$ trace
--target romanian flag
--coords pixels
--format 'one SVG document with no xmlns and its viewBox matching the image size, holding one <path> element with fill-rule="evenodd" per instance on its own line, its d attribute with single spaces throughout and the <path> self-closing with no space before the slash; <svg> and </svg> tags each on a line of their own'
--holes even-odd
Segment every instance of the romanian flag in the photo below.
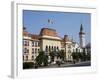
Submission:
<svg viewBox="0 0 100 80">
<path fill-rule="evenodd" d="M 48 23 L 53 24 L 53 21 L 49 19 L 48 18 Z"/>
</svg>

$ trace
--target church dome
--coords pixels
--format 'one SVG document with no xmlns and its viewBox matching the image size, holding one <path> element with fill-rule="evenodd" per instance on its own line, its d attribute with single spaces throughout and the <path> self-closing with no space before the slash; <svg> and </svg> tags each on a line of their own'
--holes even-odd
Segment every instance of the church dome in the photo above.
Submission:
<svg viewBox="0 0 100 80">
<path fill-rule="evenodd" d="M 40 32 L 40 35 L 43 36 L 45 35 L 46 36 L 58 37 L 58 35 L 55 29 L 47 28 L 42 28 Z"/>
</svg>

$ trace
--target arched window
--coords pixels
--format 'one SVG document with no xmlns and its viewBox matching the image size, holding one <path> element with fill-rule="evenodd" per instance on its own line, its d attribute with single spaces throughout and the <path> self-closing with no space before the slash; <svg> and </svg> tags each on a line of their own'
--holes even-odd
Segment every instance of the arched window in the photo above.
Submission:
<svg viewBox="0 0 100 80">
<path fill-rule="evenodd" d="M 56 47 L 54 45 L 54 51 L 56 51 Z"/>
<path fill-rule="evenodd" d="M 53 45 L 52 47 L 52 52 L 53 50 Z"/>
<path fill-rule="evenodd" d="M 23 56 L 23 62 L 24 60 L 24 54 Z"/>
<path fill-rule="evenodd" d="M 57 50 L 59 50 L 59 47 L 57 45 Z"/>
<path fill-rule="evenodd" d="M 50 45 L 49 47 L 49 51 L 51 51 Z"/>
<path fill-rule="evenodd" d="M 46 45 L 45 51 L 48 52 L 48 46 Z"/>
<path fill-rule="evenodd" d="M 38 54 L 40 50 L 41 49 L 38 49 Z"/>
</svg>

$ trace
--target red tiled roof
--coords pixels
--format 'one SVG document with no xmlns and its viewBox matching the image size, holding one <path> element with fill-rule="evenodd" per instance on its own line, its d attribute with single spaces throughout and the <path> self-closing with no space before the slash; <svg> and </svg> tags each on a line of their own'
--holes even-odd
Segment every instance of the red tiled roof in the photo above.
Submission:
<svg viewBox="0 0 100 80">
<path fill-rule="evenodd" d="M 47 36 L 58 37 L 62 39 L 62 41 L 67 42 L 65 41 L 70 41 L 67 35 L 64 35 L 64 38 L 62 38 L 59 36 L 58 35 L 55 29 L 46 28 L 42 28 L 40 32 L 40 35 L 34 34 L 32 34 L 26 31 L 23 31 L 23 36 L 28 36 L 32 38 L 30 39 L 39 40 L 41 36 L 46 35 Z"/>
<path fill-rule="evenodd" d="M 40 32 L 41 37 L 42 36 L 45 35 L 49 36 L 58 37 L 58 35 L 55 29 L 46 28 L 42 28 Z"/>
<path fill-rule="evenodd" d="M 23 31 L 23 36 L 30 36 L 28 32 L 27 31 Z"/>
<path fill-rule="evenodd" d="M 31 38 L 33 39 L 37 39 L 36 40 L 40 38 L 40 36 L 35 34 L 31 34 Z"/>
</svg>

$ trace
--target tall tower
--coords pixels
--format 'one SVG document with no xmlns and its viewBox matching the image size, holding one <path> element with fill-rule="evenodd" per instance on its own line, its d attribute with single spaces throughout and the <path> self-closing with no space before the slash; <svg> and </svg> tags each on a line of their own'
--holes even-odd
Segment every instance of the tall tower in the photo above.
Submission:
<svg viewBox="0 0 100 80">
<path fill-rule="evenodd" d="M 79 35 L 80 43 L 80 47 L 84 48 L 85 46 L 85 33 L 84 33 L 82 24 L 81 23 Z"/>
</svg>

